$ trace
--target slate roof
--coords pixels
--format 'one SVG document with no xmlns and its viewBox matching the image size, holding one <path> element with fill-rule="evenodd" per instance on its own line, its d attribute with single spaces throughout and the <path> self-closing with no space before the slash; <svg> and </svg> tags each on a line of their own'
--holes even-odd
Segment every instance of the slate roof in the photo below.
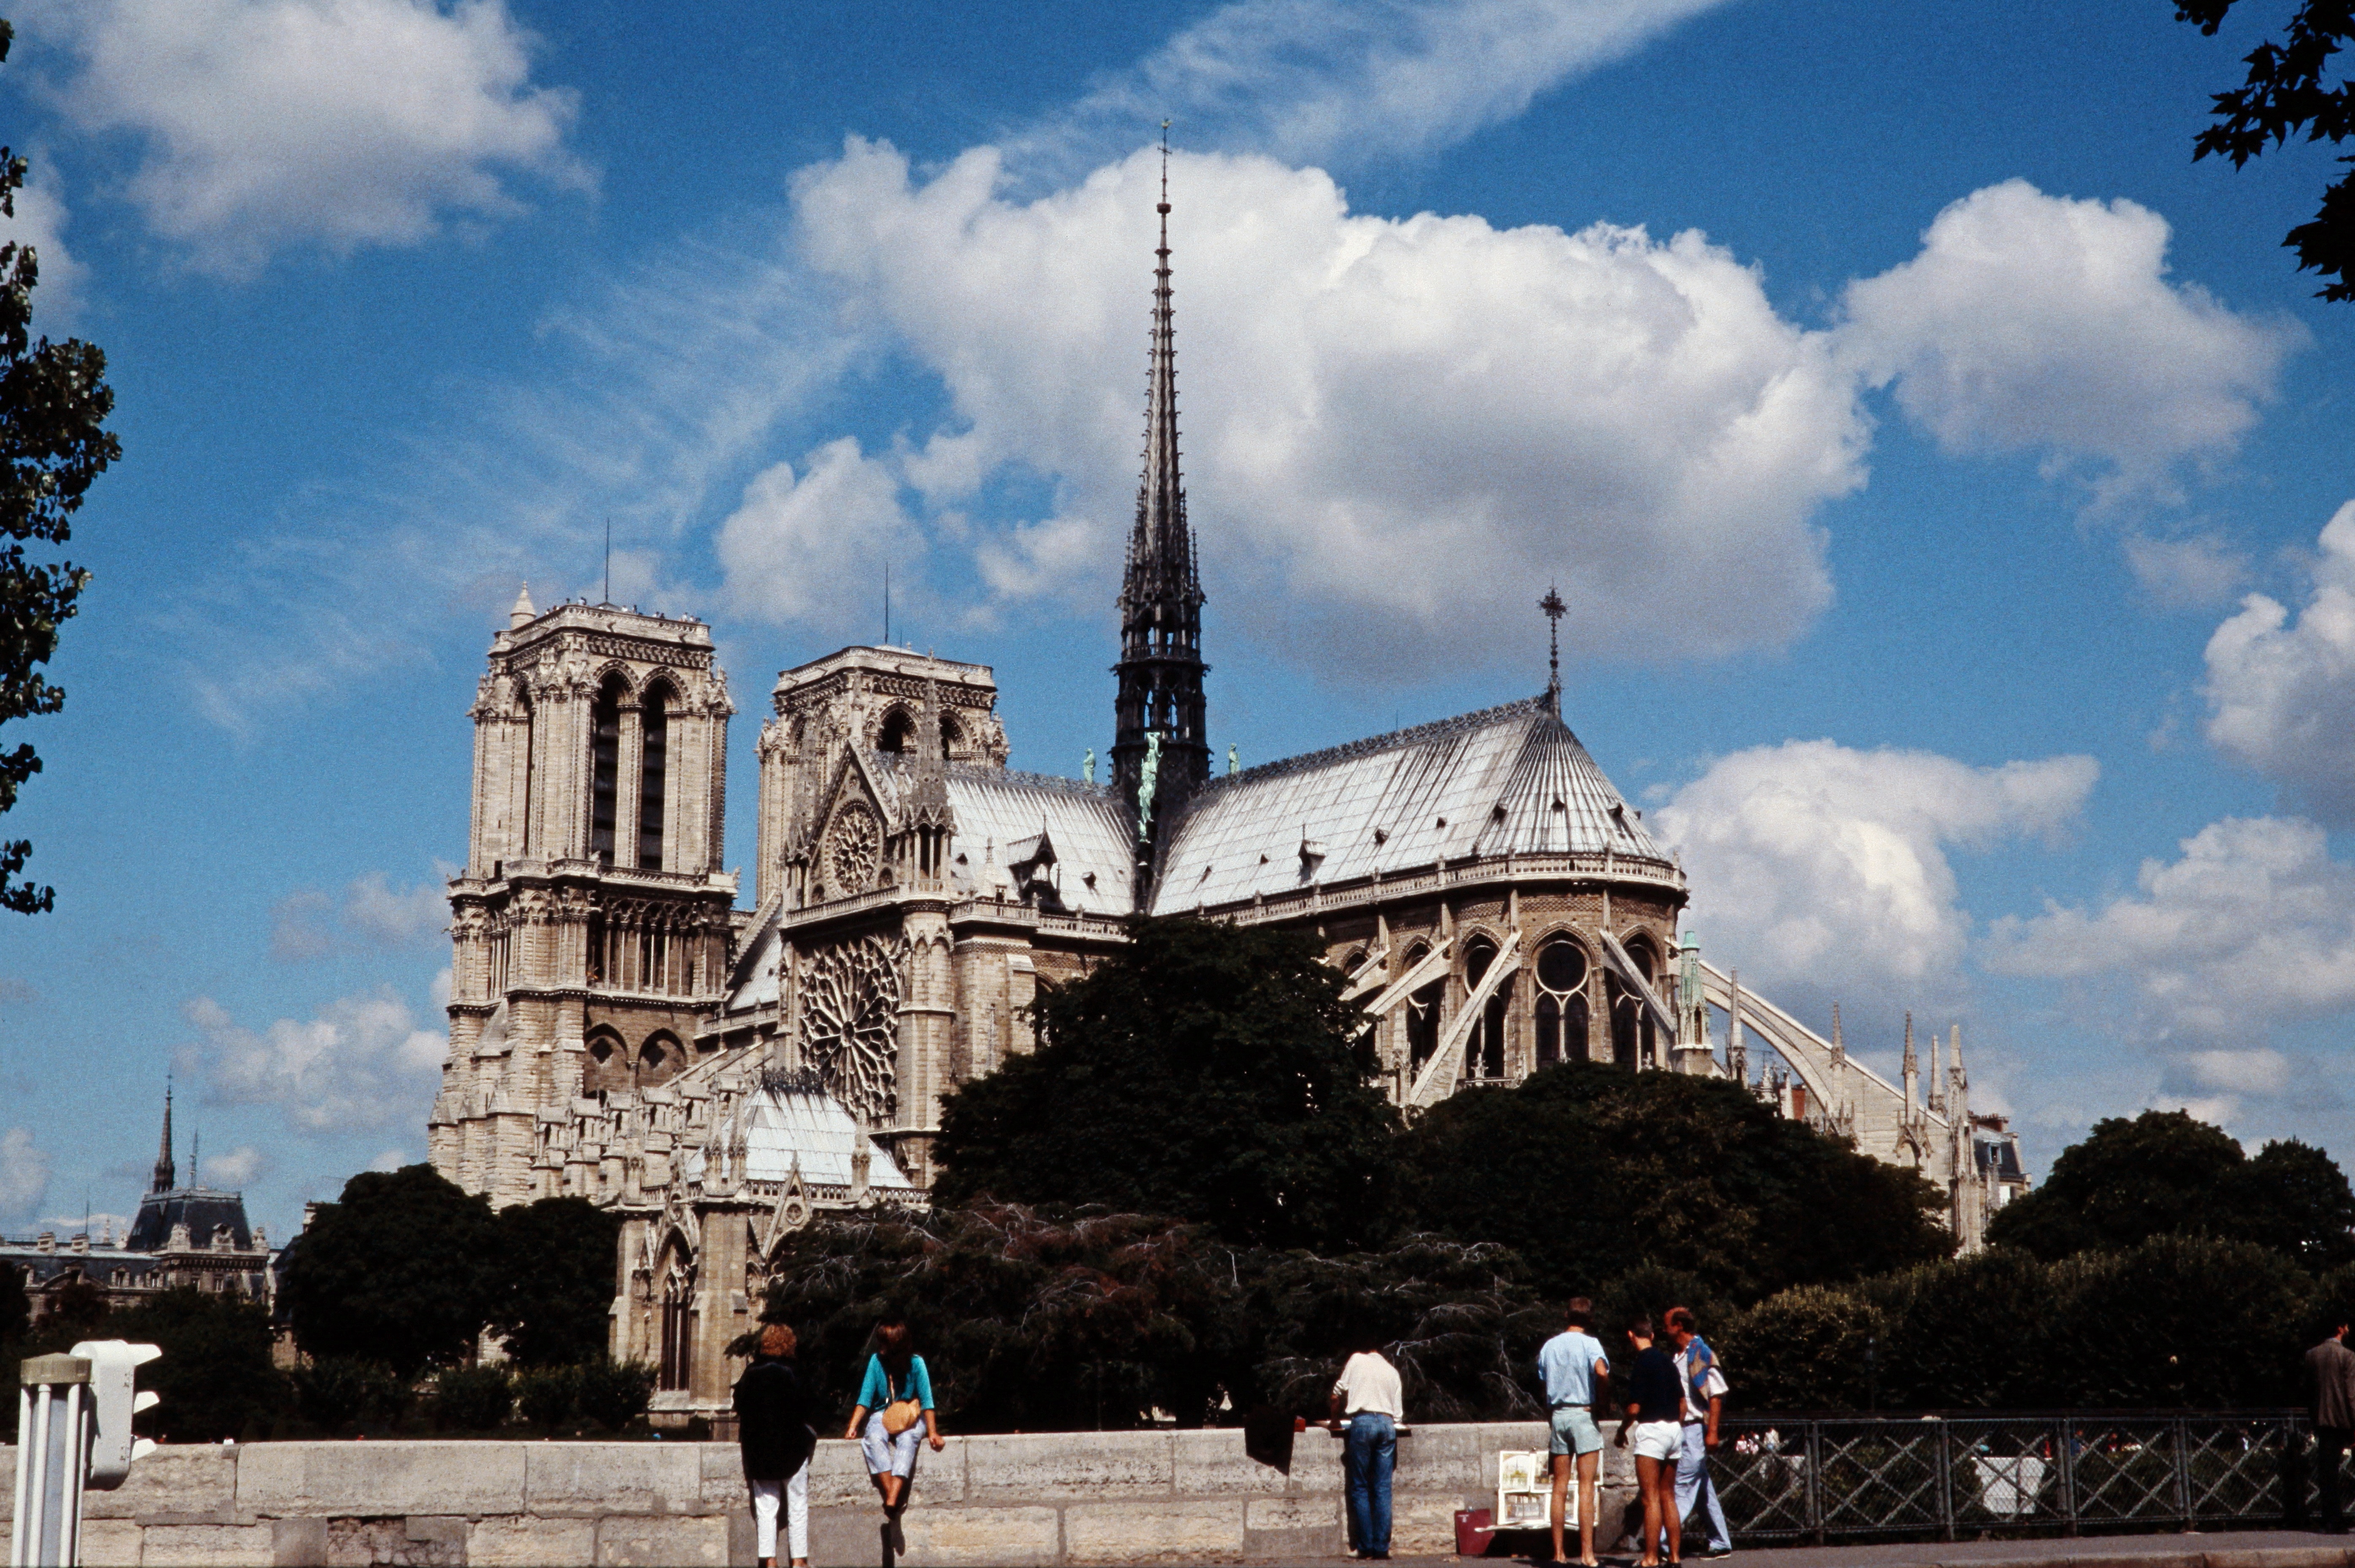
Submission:
<svg viewBox="0 0 2355 1568">
<path fill-rule="evenodd" d="M 193 1188 L 181 1188 L 144 1196 L 124 1245 L 133 1252 L 158 1252 L 167 1246 L 174 1224 L 186 1221 L 192 1246 L 208 1249 L 217 1226 L 229 1225 L 238 1249 L 251 1249 L 251 1235 L 241 1197 L 238 1192 Z"/>
<path fill-rule="evenodd" d="M 1450 861 L 1517 853 L 1604 851 L 1668 863 L 1669 859 L 1544 696 L 1540 696 L 1215 778 L 1191 799 L 1168 842 L 1153 901 L 1156 914 L 1294 892 L 1315 881 L 1330 884 L 1427 868 L 1443 856 Z"/>
<path fill-rule="evenodd" d="M 977 897 L 990 896 L 993 868 L 1004 877 L 1009 899 L 1020 897 L 1021 879 L 1009 868 L 1033 859 L 1042 832 L 1052 848 L 1052 864 L 1045 871 L 1057 890 L 1062 910 L 1122 918 L 1133 911 L 1134 823 L 1109 788 L 1067 778 L 966 764 L 949 764 L 946 784 L 955 825 L 949 853 L 952 879 L 960 892 Z"/>
<path fill-rule="evenodd" d="M 748 1096 L 738 1112 L 735 1129 L 741 1126 L 745 1147 L 744 1179 L 754 1181 L 784 1182 L 797 1161 L 803 1180 L 811 1186 L 849 1186 L 853 1181 L 852 1157 L 864 1136 L 851 1114 L 831 1095 L 818 1091 L 762 1087 Z M 868 1139 L 869 1157 L 868 1189 L 879 1191 L 915 1191 L 914 1186 L 885 1147 Z M 682 1173 L 689 1181 L 701 1178 L 705 1157 L 701 1147 L 690 1149 L 682 1160 Z"/>
</svg>

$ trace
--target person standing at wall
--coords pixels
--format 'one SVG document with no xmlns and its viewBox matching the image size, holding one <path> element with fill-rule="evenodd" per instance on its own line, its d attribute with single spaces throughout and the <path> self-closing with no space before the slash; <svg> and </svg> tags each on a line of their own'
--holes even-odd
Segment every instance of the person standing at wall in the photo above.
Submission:
<svg viewBox="0 0 2355 1568">
<path fill-rule="evenodd" d="M 1345 1435 L 1344 1463 L 1348 1541 L 1353 1557 L 1380 1561 L 1389 1559 L 1391 1531 L 1391 1485 L 1395 1461 L 1396 1423 L 1403 1417 L 1401 1377 L 1381 1352 L 1379 1337 L 1365 1336 L 1344 1367 L 1328 1397 L 1332 1428 Z"/>
<path fill-rule="evenodd" d="M 914 1351 L 912 1336 L 903 1315 L 887 1315 L 877 1328 L 878 1349 L 870 1355 L 859 1397 L 844 1436 L 861 1442 L 863 1456 L 884 1508 L 884 1534 L 892 1553 L 907 1551 L 900 1519 L 907 1501 L 918 1454 L 920 1421 L 922 1437 L 936 1453 L 945 1445 L 937 1425 L 933 1396 L 924 1359 Z"/>
<path fill-rule="evenodd" d="M 1675 1355 L 1683 1398 L 1680 1411 L 1681 1445 L 1675 1480 L 1676 1511 L 1680 1521 L 1693 1520 L 1698 1510 L 1708 1541 L 1703 1555 L 1717 1559 L 1732 1553 L 1731 1533 L 1709 1472 L 1709 1455 L 1717 1445 L 1726 1383 L 1713 1351 L 1697 1332 L 1693 1314 L 1684 1307 L 1674 1307 L 1664 1315 L 1665 1328 Z"/>
<path fill-rule="evenodd" d="M 2344 1343 L 2350 1326 L 2343 1321 L 2325 1339 L 2307 1352 L 2304 1359 L 2303 1380 L 2316 1437 L 2316 1467 L 2324 1533 L 2347 1533 L 2343 1495 L 2342 1463 L 2355 1434 L 2355 1352 Z"/>
<path fill-rule="evenodd" d="M 782 1501 L 786 1518 L 789 1555 L 794 1568 L 807 1568 L 807 1467 L 816 1436 L 807 1419 L 807 1398 L 795 1360 L 797 1339 L 790 1326 L 772 1323 L 762 1329 L 755 1359 L 735 1385 L 732 1406 L 739 1419 L 741 1458 L 756 1522 L 757 1553 L 762 1568 L 776 1568 L 778 1514 Z"/>
<path fill-rule="evenodd" d="M 1564 1330 L 1545 1342 L 1537 1358 L 1550 1408 L 1552 1495 L 1550 1513 L 1552 1561 L 1560 1563 L 1564 1554 L 1565 1514 L 1569 1483 L 1574 1466 L 1578 1480 L 1579 1563 L 1585 1568 L 1596 1568 L 1594 1532 L 1602 1436 L 1593 1413 L 1610 1373 L 1603 1345 L 1591 1335 L 1593 1308 L 1588 1297 L 1575 1297 L 1567 1304 Z"/>
<path fill-rule="evenodd" d="M 1622 1419 L 1615 1445 L 1628 1447 L 1631 1431 L 1644 1518 L 1640 1568 L 1660 1568 L 1659 1548 L 1665 1536 L 1670 1565 L 1681 1563 L 1681 1525 L 1674 1504 L 1673 1471 L 1681 1449 L 1682 1393 L 1674 1360 L 1655 1345 L 1654 1328 L 1649 1317 L 1638 1317 L 1626 1328 L 1628 1341 L 1635 1353 Z"/>
</svg>

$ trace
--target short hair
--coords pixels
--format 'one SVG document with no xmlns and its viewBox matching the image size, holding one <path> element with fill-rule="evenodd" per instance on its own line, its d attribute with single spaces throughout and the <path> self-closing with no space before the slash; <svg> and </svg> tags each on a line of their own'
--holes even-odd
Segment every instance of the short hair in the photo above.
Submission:
<svg viewBox="0 0 2355 1568">
<path fill-rule="evenodd" d="M 1657 1338 L 1652 1319 L 1646 1315 L 1637 1315 L 1631 1318 L 1628 1324 L 1627 1332 L 1636 1338 L 1649 1339 Z"/>
<path fill-rule="evenodd" d="M 1665 1314 L 1665 1326 L 1673 1330 L 1694 1331 L 1695 1326 L 1693 1314 L 1689 1308 L 1679 1306 L 1670 1307 Z"/>
<path fill-rule="evenodd" d="M 1582 1296 L 1570 1298 L 1565 1307 L 1564 1319 L 1566 1325 L 1583 1330 L 1591 1329 L 1593 1323 L 1593 1307 L 1590 1298 Z"/>
<path fill-rule="evenodd" d="M 797 1338 L 794 1329 L 788 1325 L 782 1323 L 770 1323 L 763 1328 L 760 1340 L 760 1351 L 764 1356 L 780 1359 L 794 1357 L 797 1349 Z"/>
</svg>

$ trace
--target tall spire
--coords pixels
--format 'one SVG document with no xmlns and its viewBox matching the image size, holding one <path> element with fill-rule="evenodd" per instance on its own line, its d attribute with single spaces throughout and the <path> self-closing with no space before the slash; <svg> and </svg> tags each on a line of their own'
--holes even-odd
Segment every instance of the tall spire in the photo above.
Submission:
<svg viewBox="0 0 2355 1568">
<path fill-rule="evenodd" d="M 1168 217 L 1167 125 L 1165 122 L 1148 368 L 1147 405 L 1142 475 L 1121 595 L 1122 652 L 1116 667 L 1116 728 L 1112 774 L 1115 792 L 1153 827 L 1140 843 L 1139 901 L 1146 892 L 1152 858 L 1152 835 L 1209 774 L 1200 642 L 1201 593 L 1194 543 L 1188 527 L 1179 459 Z M 1146 779 L 1146 759 L 1154 735 L 1160 737 L 1151 802 L 1136 798 Z"/>
<path fill-rule="evenodd" d="M 172 1104 L 172 1091 L 168 1079 L 158 1158 L 154 1168 L 150 1192 L 161 1194 L 172 1190 L 176 1183 L 176 1168 L 173 1156 Z"/>
<path fill-rule="evenodd" d="M 1551 710 L 1559 717 L 1561 684 L 1559 670 L 1559 647 L 1558 639 L 1559 621 L 1568 609 L 1553 586 L 1550 585 L 1549 592 L 1539 603 L 1539 607 L 1549 620 L 1550 658 L 1550 678 L 1546 695 Z"/>
</svg>

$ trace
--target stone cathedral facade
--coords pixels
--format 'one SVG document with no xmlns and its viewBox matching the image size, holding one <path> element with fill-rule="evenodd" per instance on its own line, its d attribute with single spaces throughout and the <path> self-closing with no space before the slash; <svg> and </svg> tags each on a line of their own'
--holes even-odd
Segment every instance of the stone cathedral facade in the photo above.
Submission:
<svg viewBox="0 0 2355 1568">
<path fill-rule="evenodd" d="M 1532 698 L 1215 777 L 1209 738 L 1199 574 L 1180 475 L 1167 200 L 1153 294 L 1144 470 L 1124 570 L 1108 782 L 1014 772 L 991 669 L 888 646 L 852 646 L 779 675 L 758 742 L 758 824 L 749 908 L 720 855 L 730 697 L 705 625 L 602 604 L 517 605 L 492 645 L 477 703 L 472 834 L 464 873 L 453 880 L 451 1050 L 428 1136 L 435 1168 L 500 1204 L 580 1193 L 623 1214 L 611 1349 L 659 1367 L 658 1420 L 723 1413 L 736 1370 L 723 1348 L 755 1322 L 768 1257 L 818 1211 L 920 1200 L 932 1179 L 943 1096 L 1033 1045 L 1027 1010 L 1039 986 L 1075 976 L 1119 948 L 1136 912 L 1278 924 L 1315 934 L 1365 1007 L 1383 1085 L 1409 1111 L 1575 1059 L 1738 1077 L 1758 1093 L 1939 1183 L 1966 1245 L 2023 1177 L 2000 1120 L 1972 1115 L 1958 1037 L 1935 1043 L 1925 1089 L 1909 1025 L 1902 1084 L 1891 1084 L 1787 1013 L 1702 959 L 1679 933 L 1687 878 L 1562 720 L 1558 677 Z"/>
</svg>

